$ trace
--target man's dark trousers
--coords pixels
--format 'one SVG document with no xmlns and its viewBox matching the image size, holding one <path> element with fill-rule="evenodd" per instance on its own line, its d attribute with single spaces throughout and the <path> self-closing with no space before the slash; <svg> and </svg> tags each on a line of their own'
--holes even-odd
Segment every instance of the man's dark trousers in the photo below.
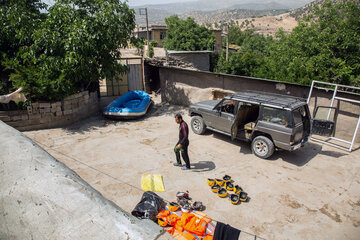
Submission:
<svg viewBox="0 0 360 240">
<path fill-rule="evenodd" d="M 185 163 L 187 168 L 190 168 L 190 162 L 188 154 L 188 147 L 189 143 L 182 145 L 183 152 L 182 150 L 181 153 L 183 159 Z M 175 151 L 177 162 L 180 166 L 181 164 L 180 153 L 179 149 L 178 151 Z"/>
</svg>

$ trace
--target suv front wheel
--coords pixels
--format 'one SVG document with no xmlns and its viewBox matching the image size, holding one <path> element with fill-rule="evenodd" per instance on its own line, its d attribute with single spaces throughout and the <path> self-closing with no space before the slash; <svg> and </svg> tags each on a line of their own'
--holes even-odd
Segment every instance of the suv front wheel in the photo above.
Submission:
<svg viewBox="0 0 360 240">
<path fill-rule="evenodd" d="M 265 159 L 271 156 L 274 152 L 274 145 L 272 141 L 268 138 L 264 136 L 258 136 L 252 140 L 252 152 L 258 157 Z"/>
<path fill-rule="evenodd" d="M 205 132 L 206 128 L 206 126 L 202 117 L 200 116 L 194 116 L 191 121 L 191 127 L 194 133 L 201 135 Z"/>
</svg>

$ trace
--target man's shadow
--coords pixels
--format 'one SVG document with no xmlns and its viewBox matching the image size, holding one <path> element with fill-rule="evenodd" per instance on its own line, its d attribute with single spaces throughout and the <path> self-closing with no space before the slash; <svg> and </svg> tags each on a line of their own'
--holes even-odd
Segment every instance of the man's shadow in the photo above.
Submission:
<svg viewBox="0 0 360 240">
<path fill-rule="evenodd" d="M 210 161 L 200 161 L 196 163 L 191 163 L 191 168 L 193 172 L 203 172 L 210 171 L 216 168 L 216 166 L 214 162 Z"/>
</svg>

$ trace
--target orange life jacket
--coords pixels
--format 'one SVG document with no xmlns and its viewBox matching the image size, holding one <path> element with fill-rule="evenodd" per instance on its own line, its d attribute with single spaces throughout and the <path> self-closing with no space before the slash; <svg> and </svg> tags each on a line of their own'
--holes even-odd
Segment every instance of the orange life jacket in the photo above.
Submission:
<svg viewBox="0 0 360 240">
<path fill-rule="evenodd" d="M 213 237 L 215 236 L 209 235 L 208 235 L 204 237 L 200 240 L 213 240 Z"/>
<path fill-rule="evenodd" d="M 201 236 L 205 235 L 206 228 L 207 224 L 206 221 L 197 217 L 192 217 L 189 222 L 185 225 L 184 229 L 189 232 L 193 233 L 199 236 Z"/>
<path fill-rule="evenodd" d="M 188 232 L 184 233 L 181 235 L 186 238 L 188 240 L 196 240 L 196 237 L 190 233 Z"/>
<path fill-rule="evenodd" d="M 166 210 L 162 210 L 164 211 L 160 211 L 156 216 L 156 218 L 161 218 L 166 217 L 170 215 L 170 212 Z"/>
<path fill-rule="evenodd" d="M 173 214 L 169 216 L 168 215 L 167 220 L 169 225 L 174 226 L 181 218 L 175 214 Z"/>
<path fill-rule="evenodd" d="M 164 226 L 169 225 L 174 226 L 180 219 L 180 217 L 175 214 L 170 214 L 170 212 L 166 210 L 159 212 L 156 217 L 157 218 L 162 220 L 162 224 L 159 223 L 159 225 Z"/>
<path fill-rule="evenodd" d="M 179 223 L 182 227 L 186 227 L 185 226 L 191 219 L 191 218 L 195 217 L 195 215 L 191 213 L 187 213 L 185 212 L 183 213 L 182 214 L 181 219 Z"/>
</svg>

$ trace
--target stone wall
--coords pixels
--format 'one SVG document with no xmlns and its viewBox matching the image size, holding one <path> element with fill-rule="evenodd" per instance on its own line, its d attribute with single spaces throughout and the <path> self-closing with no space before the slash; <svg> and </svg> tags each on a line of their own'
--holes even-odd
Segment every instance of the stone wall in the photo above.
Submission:
<svg viewBox="0 0 360 240">
<path fill-rule="evenodd" d="M 99 100 L 96 92 L 89 93 L 87 90 L 67 97 L 62 101 L 50 103 L 48 102 L 38 102 L 32 103 L 32 105 L 27 107 L 27 110 L 7 111 L 0 111 L 0 119 L 9 125 L 21 131 L 33 130 L 40 129 L 63 126 L 85 118 L 99 111 Z"/>
<path fill-rule="evenodd" d="M 168 51 L 168 54 L 170 57 L 183 62 L 190 63 L 196 68 L 201 71 L 209 71 L 210 67 L 210 56 L 211 52 L 209 51 Z"/>
</svg>

